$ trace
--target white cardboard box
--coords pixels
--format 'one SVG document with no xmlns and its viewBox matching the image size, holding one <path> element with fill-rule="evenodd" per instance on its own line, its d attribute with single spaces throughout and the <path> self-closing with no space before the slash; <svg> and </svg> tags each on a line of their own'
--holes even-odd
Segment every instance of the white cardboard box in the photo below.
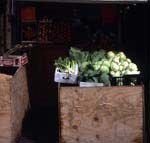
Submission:
<svg viewBox="0 0 150 143">
<path fill-rule="evenodd" d="M 76 84 L 77 83 L 78 71 L 78 65 L 77 65 L 75 70 L 75 74 L 72 74 L 60 72 L 59 72 L 57 67 L 55 71 L 54 81 L 60 83 L 65 83 Z"/>
</svg>

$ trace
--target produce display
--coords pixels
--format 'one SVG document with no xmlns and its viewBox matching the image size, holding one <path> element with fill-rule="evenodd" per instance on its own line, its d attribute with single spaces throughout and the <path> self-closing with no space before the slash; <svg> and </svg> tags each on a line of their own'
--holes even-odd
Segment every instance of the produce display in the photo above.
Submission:
<svg viewBox="0 0 150 143">
<path fill-rule="evenodd" d="M 105 84 L 103 85 L 111 85 L 110 77 L 122 77 L 125 75 L 136 75 L 140 74 L 140 70 L 139 72 L 137 65 L 130 60 L 125 54 L 124 52 L 120 51 L 119 52 L 113 51 L 106 51 L 103 49 L 99 49 L 101 50 L 91 52 L 87 51 L 83 51 L 79 49 L 72 47 L 71 47 L 69 51 L 69 58 L 67 57 L 66 59 L 62 60 L 62 58 L 59 58 L 59 59 L 55 61 L 55 66 L 60 68 L 60 72 L 66 72 L 74 74 L 73 73 L 73 69 L 75 68 L 72 68 L 77 62 L 79 70 L 78 75 L 78 81 L 90 82 L 103 83 Z"/>
</svg>

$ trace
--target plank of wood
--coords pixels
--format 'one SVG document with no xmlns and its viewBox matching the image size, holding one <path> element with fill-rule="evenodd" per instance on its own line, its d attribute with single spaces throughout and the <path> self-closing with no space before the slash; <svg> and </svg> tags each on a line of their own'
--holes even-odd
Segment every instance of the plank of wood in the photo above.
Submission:
<svg viewBox="0 0 150 143">
<path fill-rule="evenodd" d="M 10 81 L 12 77 L 12 76 L 7 75 L 3 74 L 0 74 L 0 114 L 2 112 L 3 113 L 5 111 L 10 111 L 11 110 L 10 107 Z"/>
<path fill-rule="evenodd" d="M 0 143 L 11 143 L 11 142 L 10 138 L 0 138 Z"/>
<path fill-rule="evenodd" d="M 11 81 L 11 123 L 12 137 L 12 141 L 15 141 L 21 135 L 22 123 L 23 120 L 26 112 L 29 106 L 29 98 L 28 91 L 27 78 L 25 65 L 18 70 L 17 71 L 13 77 Z"/>
<path fill-rule="evenodd" d="M 60 101 L 61 123 L 61 143 L 121 143 L 143 143 L 143 86 L 136 86 L 134 87 L 109 87 L 91 88 L 69 87 L 60 87 Z"/>
<path fill-rule="evenodd" d="M 12 113 L 9 112 L 5 113 L 7 112 L 3 113 L 0 113 L 0 143 L 4 143 L 6 142 L 1 142 L 1 138 L 2 139 L 6 138 L 7 139 L 11 137 L 11 129 L 10 131 L 11 127 L 10 120 L 10 114 Z"/>
</svg>

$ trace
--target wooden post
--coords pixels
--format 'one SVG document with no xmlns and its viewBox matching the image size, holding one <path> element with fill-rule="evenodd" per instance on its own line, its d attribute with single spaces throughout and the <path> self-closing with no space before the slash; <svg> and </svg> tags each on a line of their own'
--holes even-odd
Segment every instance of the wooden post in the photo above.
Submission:
<svg viewBox="0 0 150 143">
<path fill-rule="evenodd" d="M 6 0 L 6 15 L 5 15 L 6 17 L 5 21 L 6 19 L 6 30 L 5 28 L 6 32 L 6 37 L 5 39 L 6 41 L 5 40 L 6 50 L 11 48 L 12 47 L 11 43 L 12 45 L 11 38 L 11 33 L 12 35 L 11 30 L 11 6 L 12 2 L 11 4 L 12 0 Z"/>
</svg>

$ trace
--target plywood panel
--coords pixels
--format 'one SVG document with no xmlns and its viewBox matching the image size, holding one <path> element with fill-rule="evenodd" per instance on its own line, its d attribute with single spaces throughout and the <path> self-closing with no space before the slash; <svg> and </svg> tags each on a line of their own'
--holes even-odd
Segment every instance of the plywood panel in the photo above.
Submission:
<svg viewBox="0 0 150 143">
<path fill-rule="evenodd" d="M 10 138 L 0 138 L 0 143 L 11 143 L 11 142 Z"/>
<path fill-rule="evenodd" d="M 28 93 L 27 78 L 25 65 L 16 71 L 14 75 L 10 76 L 11 75 L 1 74 L 0 75 L 0 143 L 16 143 L 17 138 L 20 136 L 22 127 L 22 122 L 29 105 L 29 97 Z"/>
<path fill-rule="evenodd" d="M 60 87 L 60 101 L 61 123 L 61 143 L 121 143 L 142 143 L 143 141 L 143 86 L 139 86 L 135 87 L 109 87 L 91 88 L 69 87 Z"/>
<path fill-rule="evenodd" d="M 26 69 L 25 67 L 21 67 L 15 74 L 12 79 L 11 82 L 11 123 L 12 137 L 12 141 L 14 141 L 20 136 L 22 127 L 22 122 L 29 105 L 29 98 L 28 91 L 27 80 Z"/>
<path fill-rule="evenodd" d="M 12 77 L 12 76 L 7 75 L 3 74 L 0 74 L 0 114 L 2 112 L 3 113 L 5 111 L 10 111 L 10 81 Z"/>
<path fill-rule="evenodd" d="M 9 112 L 5 113 L 7 112 L 3 113 L 0 113 L 0 140 L 4 138 L 10 138 L 11 136 L 11 129 L 10 131 L 11 126 L 10 122 L 11 118 L 10 120 L 10 114 L 12 113 Z M 1 143 L 6 143 L 4 142 L 0 142 Z"/>
</svg>

